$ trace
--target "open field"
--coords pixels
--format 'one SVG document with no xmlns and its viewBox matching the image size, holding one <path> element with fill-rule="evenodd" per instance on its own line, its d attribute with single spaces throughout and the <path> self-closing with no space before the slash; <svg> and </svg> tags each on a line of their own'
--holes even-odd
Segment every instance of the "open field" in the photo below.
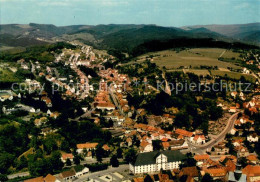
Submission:
<svg viewBox="0 0 260 182">
<path fill-rule="evenodd" d="M 231 51 L 225 51 L 225 49 L 215 48 L 198 48 L 194 49 L 189 49 L 178 52 L 172 50 L 168 50 L 150 53 L 145 54 L 139 57 L 136 63 L 145 61 L 145 57 L 153 56 L 153 58 L 152 62 L 156 63 L 156 64 L 161 67 L 165 66 L 168 69 L 173 69 L 181 67 L 185 67 L 200 68 L 200 66 L 213 66 L 211 67 L 217 66 L 220 68 L 226 68 L 231 67 L 235 69 L 240 69 L 240 67 L 231 63 L 220 61 L 218 59 L 220 55 L 224 52 L 225 53 L 221 56 L 224 58 L 231 58 L 233 57 L 238 58 L 239 54 Z M 129 64 L 134 63 L 133 61 Z"/>
<path fill-rule="evenodd" d="M 202 75 L 203 76 L 210 75 L 210 72 L 207 70 L 203 70 L 189 69 L 183 69 L 183 72 L 186 73 L 193 73 L 199 76 Z"/>
<path fill-rule="evenodd" d="M 248 80 L 252 81 L 256 81 L 256 78 L 251 75 L 244 74 L 235 72 L 232 72 L 228 71 L 230 72 L 217 70 L 212 70 L 211 73 L 212 75 L 216 75 L 224 77 L 226 75 L 231 78 L 238 79 L 240 79 L 241 76 L 243 76 Z"/>
<path fill-rule="evenodd" d="M 0 68 L 0 82 L 17 82 L 19 81 L 19 77 L 18 79 L 13 72 L 6 68 Z"/>
<path fill-rule="evenodd" d="M 256 80 L 256 78 L 254 76 L 240 73 L 236 72 L 232 72 L 228 70 L 229 71 L 215 70 L 211 70 L 209 73 L 209 70 L 203 69 L 170 69 L 172 70 L 167 70 L 167 72 L 180 72 L 189 73 L 193 73 L 199 76 L 204 76 L 208 75 L 215 76 L 220 76 L 224 77 L 226 73 L 228 77 L 236 79 L 240 79 L 242 75 L 243 76 L 247 79 L 247 80 L 255 82 Z"/>
<path fill-rule="evenodd" d="M 197 52 L 200 56 L 201 55 L 212 58 L 219 58 L 222 53 L 224 54 L 220 57 L 227 58 L 231 58 L 233 57 L 237 59 L 238 57 L 239 59 L 239 53 L 232 52 L 232 51 L 219 48 L 196 48 L 194 49 L 190 49 L 189 51 L 196 54 Z"/>
</svg>

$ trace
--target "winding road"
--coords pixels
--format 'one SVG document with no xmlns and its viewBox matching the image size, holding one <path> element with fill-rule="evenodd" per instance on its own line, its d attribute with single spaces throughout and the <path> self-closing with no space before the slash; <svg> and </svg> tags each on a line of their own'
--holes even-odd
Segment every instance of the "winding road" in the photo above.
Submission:
<svg viewBox="0 0 260 182">
<path fill-rule="evenodd" d="M 215 145 L 223 140 L 228 132 L 233 128 L 235 120 L 236 120 L 239 113 L 238 111 L 237 113 L 233 114 L 228 120 L 227 126 L 225 128 L 216 138 L 211 140 L 208 142 L 201 145 L 198 145 L 188 142 L 189 147 L 191 150 L 191 152 L 196 153 L 203 154 L 208 149 L 210 149 Z"/>
</svg>

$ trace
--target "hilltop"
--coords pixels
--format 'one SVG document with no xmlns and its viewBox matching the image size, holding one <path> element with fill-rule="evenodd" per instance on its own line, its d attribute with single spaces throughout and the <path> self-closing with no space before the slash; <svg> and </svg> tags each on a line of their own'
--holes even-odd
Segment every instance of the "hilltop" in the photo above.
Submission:
<svg viewBox="0 0 260 182">
<path fill-rule="evenodd" d="M 31 23 L 26 25 L 14 24 L 0 25 L 0 33 L 1 37 L 0 41 L 0 45 L 2 49 L 4 48 L 24 46 L 40 45 L 52 43 L 59 41 L 79 41 L 93 46 L 97 48 L 108 49 L 116 49 L 123 52 L 132 53 L 136 47 L 145 46 L 153 41 L 163 41 L 172 44 L 172 40 L 179 39 L 183 39 L 188 40 L 188 45 L 192 41 L 197 42 L 201 39 L 207 39 L 211 41 L 221 41 L 229 43 L 238 42 L 259 45 L 259 39 L 255 38 L 255 36 L 259 36 L 260 26 L 259 28 L 260 23 L 239 25 L 218 25 L 196 26 L 183 27 L 179 28 L 173 27 L 165 27 L 154 25 L 148 25 L 120 24 L 98 25 L 81 25 L 61 26 L 57 26 L 49 24 L 39 24 Z"/>
</svg>

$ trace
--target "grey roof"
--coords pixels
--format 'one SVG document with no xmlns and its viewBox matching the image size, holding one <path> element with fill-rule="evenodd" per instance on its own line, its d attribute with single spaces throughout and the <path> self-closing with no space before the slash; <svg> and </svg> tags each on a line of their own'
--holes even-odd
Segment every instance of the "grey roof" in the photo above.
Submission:
<svg viewBox="0 0 260 182">
<path fill-rule="evenodd" d="M 151 152 L 143 153 L 138 154 L 137 158 L 134 164 L 134 166 L 138 166 L 145 165 L 155 164 L 156 162 L 156 157 L 157 157 L 161 154 L 166 155 L 168 159 L 168 162 L 173 162 L 180 161 L 184 159 L 185 159 L 185 155 L 180 152 L 181 151 L 176 150 L 172 151 L 173 150 L 168 150 L 164 151 L 155 151 Z"/>
</svg>

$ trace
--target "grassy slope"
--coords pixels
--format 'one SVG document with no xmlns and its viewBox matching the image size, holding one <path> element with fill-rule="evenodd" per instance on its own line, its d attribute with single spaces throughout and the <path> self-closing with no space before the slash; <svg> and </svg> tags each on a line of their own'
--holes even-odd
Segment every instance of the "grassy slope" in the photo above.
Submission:
<svg viewBox="0 0 260 182">
<path fill-rule="evenodd" d="M 146 56 L 153 55 L 154 57 L 153 62 L 155 62 L 158 66 L 162 67 L 164 66 L 168 69 L 175 69 L 180 67 L 181 66 L 187 66 L 198 67 L 202 65 L 209 66 L 217 66 L 220 68 L 224 68 L 231 67 L 235 69 L 239 69 L 240 67 L 233 64 L 221 61 L 217 59 L 225 49 L 215 48 L 197 48 L 195 49 L 191 49 L 182 51 L 178 53 L 174 51 L 170 50 L 161 51 L 152 53 L 145 54 L 141 56 L 139 56 L 137 62 L 142 62 Z M 233 57 L 238 58 L 239 54 L 230 51 L 226 51 L 222 57 L 227 58 L 231 58 Z"/>
</svg>

